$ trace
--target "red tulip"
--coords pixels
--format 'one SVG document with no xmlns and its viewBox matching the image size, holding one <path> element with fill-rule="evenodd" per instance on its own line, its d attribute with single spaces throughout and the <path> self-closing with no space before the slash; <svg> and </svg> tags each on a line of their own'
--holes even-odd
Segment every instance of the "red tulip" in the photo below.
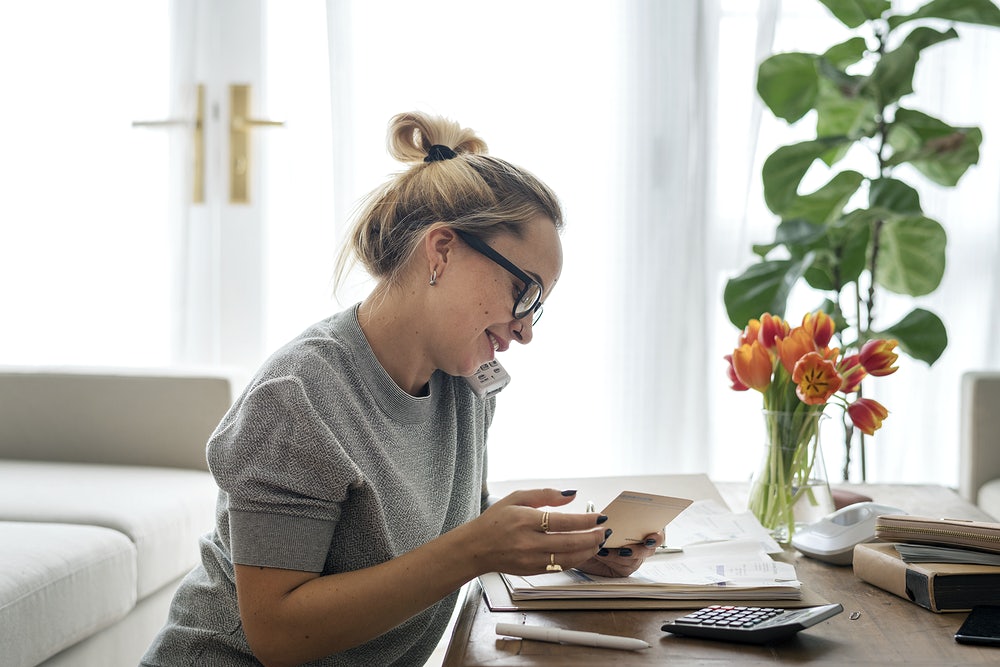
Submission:
<svg viewBox="0 0 1000 667">
<path fill-rule="evenodd" d="M 724 357 L 727 362 L 727 375 L 731 383 L 731 388 L 736 391 L 747 391 L 749 388 L 741 382 L 736 374 L 733 366 L 732 355 L 725 355 Z"/>
<path fill-rule="evenodd" d="M 767 351 L 757 340 L 752 343 L 742 345 L 732 353 L 732 366 L 737 377 L 744 386 L 763 392 L 770 385 L 773 366 L 771 358 Z"/>
<path fill-rule="evenodd" d="M 874 376 L 885 376 L 893 373 L 899 368 L 891 366 L 899 357 L 893 351 L 899 341 L 894 340 L 874 339 L 864 344 L 859 354 L 860 362 L 868 373 Z"/>
<path fill-rule="evenodd" d="M 852 393 L 857 391 L 861 382 L 868 374 L 865 369 L 860 363 L 859 356 L 855 354 L 844 357 L 838 369 L 843 379 L 842 389 L 844 393 Z"/>
<path fill-rule="evenodd" d="M 795 365 L 792 375 L 792 381 L 797 385 L 796 393 L 800 400 L 809 405 L 817 405 L 824 404 L 841 387 L 842 379 L 831 361 L 825 359 L 817 352 L 808 352 Z"/>
<path fill-rule="evenodd" d="M 888 410 L 875 400 L 867 398 L 861 398 L 848 406 L 847 411 L 854 425 L 867 435 L 871 435 L 882 426 L 882 422 L 888 415 Z"/>
<path fill-rule="evenodd" d="M 790 328 L 788 324 L 778 316 L 773 316 L 766 312 L 760 319 L 760 327 L 758 335 L 759 342 L 767 349 L 772 349 L 775 345 L 777 340 L 782 339 L 789 333 Z"/>
<path fill-rule="evenodd" d="M 815 342 L 818 348 L 823 348 L 828 345 L 835 331 L 835 324 L 833 318 L 821 311 L 814 313 L 808 313 L 803 317 L 802 328 L 808 332 Z"/>
</svg>

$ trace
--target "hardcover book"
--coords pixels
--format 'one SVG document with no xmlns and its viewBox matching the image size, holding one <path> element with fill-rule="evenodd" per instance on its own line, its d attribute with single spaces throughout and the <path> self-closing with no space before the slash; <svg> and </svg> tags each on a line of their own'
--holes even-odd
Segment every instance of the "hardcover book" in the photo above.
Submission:
<svg viewBox="0 0 1000 667">
<path fill-rule="evenodd" d="M 996 604 L 1000 597 L 1000 566 L 959 563 L 905 563 L 893 543 L 860 543 L 854 549 L 853 564 L 855 576 L 869 583 L 935 612 L 953 612 L 968 611 L 977 605 Z"/>
</svg>

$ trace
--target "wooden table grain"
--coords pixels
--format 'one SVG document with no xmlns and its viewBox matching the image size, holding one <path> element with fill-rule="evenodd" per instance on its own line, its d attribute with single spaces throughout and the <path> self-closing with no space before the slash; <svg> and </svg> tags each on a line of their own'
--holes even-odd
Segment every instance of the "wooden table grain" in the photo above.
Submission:
<svg viewBox="0 0 1000 667">
<path fill-rule="evenodd" d="M 952 637 L 967 613 L 936 614 L 855 578 L 851 566 L 834 566 L 804 556 L 791 548 L 778 557 L 794 564 L 799 578 L 822 597 L 843 604 L 845 612 L 798 634 L 792 640 L 769 646 L 746 645 L 674 636 L 660 630 L 661 624 L 686 612 L 670 610 L 597 610 L 492 612 L 484 601 L 478 581 L 471 584 L 457 618 L 455 628 L 445 659 L 444 667 L 541 665 L 561 667 L 597 665 L 675 665 L 772 664 L 776 662 L 805 662 L 829 665 L 873 665 L 905 663 L 911 665 L 959 665 L 1000 664 L 1000 649 L 957 644 Z M 927 485 L 844 485 L 837 486 L 871 496 L 877 502 L 907 509 L 911 514 L 935 517 L 993 520 L 946 487 Z M 652 648 L 641 651 L 621 651 L 502 638 L 495 633 L 496 622 L 522 623 L 643 638 Z M 731 507 L 742 507 L 745 484 L 718 484 L 719 490 Z"/>
</svg>

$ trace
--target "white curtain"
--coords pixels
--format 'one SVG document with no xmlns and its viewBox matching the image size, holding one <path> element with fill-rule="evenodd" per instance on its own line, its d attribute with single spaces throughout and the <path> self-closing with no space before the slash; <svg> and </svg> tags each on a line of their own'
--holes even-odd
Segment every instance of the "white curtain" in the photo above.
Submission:
<svg viewBox="0 0 1000 667">
<path fill-rule="evenodd" d="M 644 470 L 687 472 L 708 470 L 710 412 L 708 389 L 712 379 L 706 371 L 714 355 L 704 331 L 710 330 L 714 295 L 709 258 L 715 135 L 713 117 L 717 23 L 715 3 L 640 1 L 628 3 L 623 80 L 622 140 L 607 150 L 621 165 L 617 189 L 620 217 L 608 237 L 617 249 L 613 264 L 599 268 L 599 275 L 614 277 L 617 287 L 608 309 L 617 324 L 609 352 L 617 362 L 613 370 L 615 422 L 620 425 L 618 446 L 610 454 L 629 472 Z"/>
<path fill-rule="evenodd" d="M 354 200 L 396 167 L 383 154 L 385 120 L 393 113 L 413 107 L 446 113 L 482 132 L 494 153 L 535 171 L 562 195 L 567 214 L 564 275 L 529 348 L 513 350 L 502 358 L 515 380 L 501 397 L 491 437 L 491 474 L 495 479 L 703 471 L 718 479 L 745 479 L 757 464 L 760 450 L 759 396 L 729 390 L 722 356 L 731 350 L 737 332 L 722 309 L 724 282 L 752 261 L 751 244 L 771 240 L 776 222 L 763 206 L 759 175 L 763 159 L 779 145 L 794 142 L 807 128 L 789 128 L 761 108 L 755 94 L 756 64 L 774 50 L 820 50 L 841 40 L 843 29 L 820 4 L 711 0 L 697 3 L 656 1 L 509 3 L 483 20 L 471 15 L 473 5 L 438 0 L 432 13 L 389 1 L 351 3 L 327 1 L 337 169 L 337 223 L 342 230 Z M 981 163 L 953 192 L 922 188 L 924 207 L 949 230 L 949 270 L 941 290 L 923 303 L 946 319 L 953 341 L 933 370 L 905 359 L 898 373 L 871 390 L 893 413 L 869 446 L 868 475 L 872 481 L 956 483 L 957 479 L 957 381 L 963 370 L 1000 364 L 993 336 L 998 329 L 998 161 L 997 92 L 986 84 L 1000 59 L 995 32 L 961 27 L 962 41 L 929 49 L 918 66 L 918 105 L 956 124 L 979 124 L 986 135 Z M 472 21 L 482 31 L 475 59 L 458 57 L 469 48 L 444 36 L 460 34 Z M 834 435 L 826 442 L 827 466 L 835 480 L 844 453 Z M 392 14 L 407 28 L 400 36 L 376 17 Z M 391 63 L 380 69 L 374 62 L 381 52 Z M 807 295 L 796 294 L 796 303 L 814 304 Z M 894 305 L 885 304 L 887 325 Z"/>
</svg>

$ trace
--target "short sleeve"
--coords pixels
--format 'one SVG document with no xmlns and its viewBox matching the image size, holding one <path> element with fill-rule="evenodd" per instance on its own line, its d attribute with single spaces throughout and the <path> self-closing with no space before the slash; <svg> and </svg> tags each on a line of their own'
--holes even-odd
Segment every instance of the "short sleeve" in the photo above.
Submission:
<svg viewBox="0 0 1000 667">
<path fill-rule="evenodd" d="M 314 404 L 325 397 L 309 395 L 298 377 L 287 376 L 267 380 L 249 389 L 229 413 L 209 443 L 209 465 L 221 489 L 228 495 L 231 550 L 234 563 L 317 572 L 321 571 L 340 515 L 341 505 L 351 488 L 361 483 L 361 472 L 338 442 Z"/>
</svg>

